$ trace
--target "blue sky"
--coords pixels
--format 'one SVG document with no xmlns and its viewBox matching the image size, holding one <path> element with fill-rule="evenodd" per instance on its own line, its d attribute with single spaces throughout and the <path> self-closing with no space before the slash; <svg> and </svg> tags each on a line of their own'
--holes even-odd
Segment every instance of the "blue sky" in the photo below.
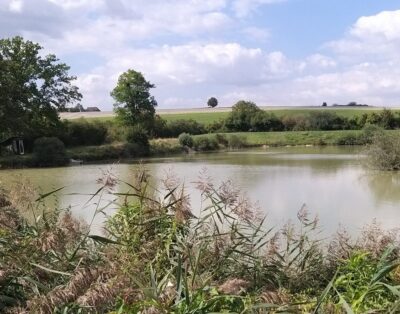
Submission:
<svg viewBox="0 0 400 314">
<path fill-rule="evenodd" d="M 0 38 L 20 35 L 37 42 L 71 66 L 71 72 L 79 77 L 76 82 L 84 96 L 83 105 L 98 106 L 104 110 L 111 110 L 113 102 L 109 95 L 120 73 L 130 68 L 140 71 L 157 87 L 153 92 L 161 108 L 203 107 L 210 96 L 216 96 L 222 106 L 229 106 L 241 99 L 253 100 L 260 105 L 294 106 L 299 105 L 319 105 L 323 102 L 344 104 L 353 101 L 380 106 L 400 106 L 400 2 L 391 0 L 164 0 L 0 0 Z"/>
</svg>

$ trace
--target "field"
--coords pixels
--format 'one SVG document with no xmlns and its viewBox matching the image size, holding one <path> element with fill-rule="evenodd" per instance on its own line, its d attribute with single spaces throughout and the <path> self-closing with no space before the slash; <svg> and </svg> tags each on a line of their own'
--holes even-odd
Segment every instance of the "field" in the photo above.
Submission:
<svg viewBox="0 0 400 314">
<path fill-rule="evenodd" d="M 227 117 L 231 109 L 226 107 L 225 108 L 211 109 L 207 108 L 201 109 L 161 109 L 156 112 L 167 121 L 172 121 L 182 119 L 192 119 L 204 124 L 209 124 Z M 349 118 L 357 116 L 360 116 L 365 113 L 378 112 L 384 108 L 373 107 L 363 108 L 337 108 L 329 107 L 325 108 L 317 107 L 295 107 L 291 108 L 287 107 L 260 107 L 265 110 L 272 113 L 279 117 L 286 116 L 292 116 L 308 114 L 317 111 L 327 111 L 336 113 L 339 115 Z M 82 113 L 62 113 L 61 117 L 65 119 L 74 119 L 84 117 L 89 119 L 110 120 L 114 116 L 112 112 L 100 112 L 96 113 L 88 112 Z M 400 109 L 396 108 L 394 112 L 400 112 Z"/>
</svg>

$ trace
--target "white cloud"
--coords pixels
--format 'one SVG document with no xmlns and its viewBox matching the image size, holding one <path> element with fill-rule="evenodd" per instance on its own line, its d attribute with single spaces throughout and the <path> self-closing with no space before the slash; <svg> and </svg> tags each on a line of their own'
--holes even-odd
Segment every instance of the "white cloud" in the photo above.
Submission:
<svg viewBox="0 0 400 314">
<path fill-rule="evenodd" d="M 242 33 L 247 37 L 255 41 L 260 42 L 264 42 L 268 40 L 270 38 L 271 34 L 269 30 L 264 28 L 255 27 L 251 26 L 252 27 L 247 27 L 243 29 Z"/>
<path fill-rule="evenodd" d="M 0 0 L 0 36 L 13 36 L 19 34 L 38 42 L 61 58 L 79 58 L 85 52 L 84 58 L 97 57 L 101 62 L 82 70 L 77 83 L 84 95 L 84 104 L 110 109 L 112 102 L 109 93 L 116 83 L 119 74 L 130 68 L 143 72 L 146 78 L 157 85 L 154 93 L 161 106 L 184 107 L 202 106 L 210 95 L 218 96 L 221 105 L 230 105 L 242 98 L 253 100 L 262 105 L 320 105 L 323 101 L 344 103 L 355 101 L 373 104 L 399 104 L 400 78 L 400 11 L 382 12 L 372 16 L 360 17 L 342 38 L 327 43 L 323 49 L 298 60 L 289 58 L 284 51 L 267 50 L 262 46 L 272 46 L 273 38 L 268 29 L 254 26 L 247 17 L 263 5 L 281 2 L 283 0 L 133 0 Z M 242 42 L 253 43 L 253 47 L 246 46 Z"/>
<path fill-rule="evenodd" d="M 21 12 L 23 4 L 22 0 L 12 0 L 9 4 L 9 10 L 13 12 Z"/>
<path fill-rule="evenodd" d="M 232 8 L 235 13 L 236 16 L 242 18 L 247 16 L 253 12 L 259 7 L 263 5 L 284 2 L 287 0 L 234 0 L 232 4 Z"/>
<path fill-rule="evenodd" d="M 336 41 L 329 42 L 327 45 L 328 48 L 332 48 L 334 51 L 347 57 L 355 55 L 357 59 L 363 56 L 368 56 L 369 59 L 373 55 L 378 58 L 381 57 L 386 60 L 389 54 L 391 58 L 397 56 L 400 48 L 400 10 L 395 11 L 385 11 L 373 16 L 360 17 L 350 29 L 344 38 Z"/>
<path fill-rule="evenodd" d="M 359 18 L 353 27 L 351 28 L 350 33 L 354 36 L 358 37 L 364 40 L 367 40 L 376 37 L 380 37 L 385 40 L 389 41 L 396 40 L 400 40 L 400 10 L 396 11 L 385 11 L 373 16 L 363 17 Z"/>
</svg>

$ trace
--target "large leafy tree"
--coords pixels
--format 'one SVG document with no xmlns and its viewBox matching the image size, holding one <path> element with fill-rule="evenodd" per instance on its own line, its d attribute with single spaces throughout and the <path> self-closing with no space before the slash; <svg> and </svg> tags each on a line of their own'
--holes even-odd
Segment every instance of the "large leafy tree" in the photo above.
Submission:
<svg viewBox="0 0 400 314">
<path fill-rule="evenodd" d="M 0 135 L 21 135 L 30 136 L 47 134 L 59 124 L 58 110 L 65 108 L 69 104 L 82 99 L 77 87 L 70 83 L 77 78 L 68 74 L 69 68 L 66 64 L 62 63 L 52 54 L 44 56 L 41 52 L 42 48 L 39 44 L 28 41 L 19 36 L 12 39 L 0 39 Z"/>
<path fill-rule="evenodd" d="M 156 87 L 145 79 L 142 73 L 130 69 L 119 76 L 117 85 L 110 94 L 116 102 L 114 106 L 118 118 L 126 125 L 139 126 L 149 131 L 153 126 L 155 118 L 155 107 L 157 106 L 157 102 L 150 93 L 150 89 Z"/>
</svg>

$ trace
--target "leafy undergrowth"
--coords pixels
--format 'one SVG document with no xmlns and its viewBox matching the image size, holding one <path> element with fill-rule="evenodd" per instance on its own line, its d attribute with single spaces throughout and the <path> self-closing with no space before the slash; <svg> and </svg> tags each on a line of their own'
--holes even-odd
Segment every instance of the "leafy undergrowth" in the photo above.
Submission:
<svg viewBox="0 0 400 314">
<path fill-rule="evenodd" d="M 43 211 L 43 215 L 35 216 L 44 199 L 53 193 L 39 196 L 36 202 L 31 202 L 32 191 L 2 192 L 0 199 L 0 311 L 7 313 L 273 313 L 397 313 L 400 309 L 399 234 L 395 231 L 384 232 L 376 223 L 366 227 L 357 239 L 351 239 L 344 231 L 340 231 L 329 244 L 318 240 L 319 229 L 317 219 L 311 219 L 304 207 L 298 214 L 298 225 L 286 224 L 281 230 L 269 229 L 256 206 L 240 194 L 230 181 L 216 187 L 204 173 L 196 184 L 203 198 L 203 209 L 195 215 L 182 184 L 172 175 L 163 180 L 163 188 L 157 191 L 150 186 L 147 172 L 138 172 L 133 183 L 121 182 L 108 172 L 99 181 L 101 188 L 89 198 L 91 203 L 99 204 L 105 193 L 112 193 L 122 201 L 116 214 L 106 220 L 104 236 L 90 235 L 90 226 L 75 220 L 69 211 Z M 32 223 L 22 217 L 21 211 L 32 210 Z M 94 215 L 104 215 L 104 208 L 98 205 Z"/>
</svg>

